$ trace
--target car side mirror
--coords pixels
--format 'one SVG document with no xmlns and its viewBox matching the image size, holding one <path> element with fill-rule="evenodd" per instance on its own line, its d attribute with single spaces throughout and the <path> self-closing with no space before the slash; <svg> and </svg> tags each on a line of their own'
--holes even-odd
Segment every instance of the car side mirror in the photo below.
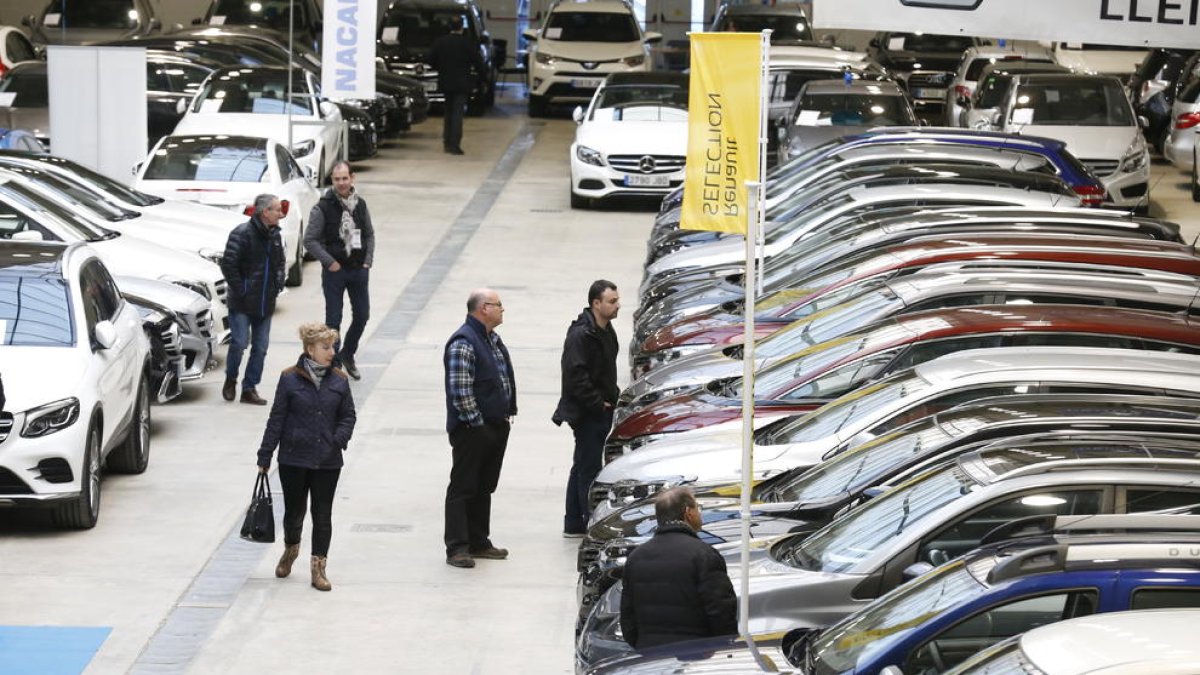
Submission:
<svg viewBox="0 0 1200 675">
<path fill-rule="evenodd" d="M 1147 117 L 1143 115 L 1139 115 L 1137 118 L 1139 126 L 1143 128 L 1147 128 L 1151 125 Z"/>
<path fill-rule="evenodd" d="M 140 170 L 144 163 L 145 162 L 138 162 L 133 165 L 131 169 L 131 174 L 136 176 Z"/>
<path fill-rule="evenodd" d="M 988 118 L 989 124 L 993 127 L 999 127 L 1001 120 L 1001 115 L 999 110 L 989 113 Z"/>
<path fill-rule="evenodd" d="M 93 336 L 100 349 L 108 350 L 117 344 L 117 332 L 115 327 L 111 321 L 105 320 L 97 323 L 93 331 Z"/>
<path fill-rule="evenodd" d="M 576 106 L 572 113 L 572 117 L 576 124 L 581 124 L 584 119 L 584 109 L 580 106 Z"/>
<path fill-rule="evenodd" d="M 191 24 L 194 25 L 202 25 L 203 21 L 204 20 L 200 17 L 196 17 L 192 19 Z"/>
<path fill-rule="evenodd" d="M 159 18 L 155 17 L 150 20 L 149 25 L 150 30 L 162 30 L 162 22 Z"/>
<path fill-rule="evenodd" d="M 664 39 L 662 33 L 656 32 L 646 32 L 644 38 L 644 43 L 651 44 L 660 42 Z"/>
<path fill-rule="evenodd" d="M 778 140 L 781 147 L 786 143 L 788 137 L 787 130 L 783 121 L 781 120 L 780 124 L 776 128 L 776 135 Z"/>
<path fill-rule="evenodd" d="M 919 577 L 934 569 L 933 564 L 926 562 L 918 562 L 910 565 L 903 570 L 902 577 L 905 582 L 910 581 Z"/>
<path fill-rule="evenodd" d="M 316 184 L 316 178 L 317 178 L 315 169 L 311 165 L 307 165 L 303 168 L 306 179 L 315 186 Z"/>
<path fill-rule="evenodd" d="M 189 101 L 185 98 L 182 98 L 177 101 L 176 106 L 175 106 L 177 114 L 182 115 L 186 113 L 188 106 Z"/>
<path fill-rule="evenodd" d="M 836 46 L 837 39 L 834 34 L 826 33 L 821 36 L 819 40 L 821 44 L 825 46 L 832 47 Z"/>
<path fill-rule="evenodd" d="M 867 500 L 876 498 L 886 492 L 891 486 L 876 486 L 865 489 L 862 494 L 863 498 Z"/>
<path fill-rule="evenodd" d="M 329 101 L 322 101 L 319 106 L 320 113 L 323 118 L 327 118 L 333 116 L 338 110 L 337 106 L 333 103 Z"/>
<path fill-rule="evenodd" d="M 880 43 L 878 39 L 879 38 L 873 38 L 868 42 L 869 46 L 874 48 L 878 48 L 880 47 Z"/>
<path fill-rule="evenodd" d="M 536 29 L 526 29 L 522 32 L 522 36 L 529 40 L 534 41 L 538 39 L 539 35 L 539 31 Z"/>
<path fill-rule="evenodd" d="M 9 238 L 11 241 L 32 241 L 37 242 L 44 241 L 44 237 L 41 232 L 34 230 L 24 230 L 13 233 Z"/>
</svg>

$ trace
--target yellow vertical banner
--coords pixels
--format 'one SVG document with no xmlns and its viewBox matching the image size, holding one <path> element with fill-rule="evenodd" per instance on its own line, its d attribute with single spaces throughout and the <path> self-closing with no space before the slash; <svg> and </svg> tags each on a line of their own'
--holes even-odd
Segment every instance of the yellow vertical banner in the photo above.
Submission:
<svg viewBox="0 0 1200 675">
<path fill-rule="evenodd" d="M 692 33 L 690 37 L 689 130 L 680 228 L 745 234 L 749 216 L 745 186 L 747 181 L 759 181 L 759 147 L 761 95 L 762 37 L 759 33 Z"/>
</svg>

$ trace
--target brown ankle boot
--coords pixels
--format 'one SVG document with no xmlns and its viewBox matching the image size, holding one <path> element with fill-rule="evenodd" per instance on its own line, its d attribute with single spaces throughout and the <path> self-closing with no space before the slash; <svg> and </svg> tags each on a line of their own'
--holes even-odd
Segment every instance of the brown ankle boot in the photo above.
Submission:
<svg viewBox="0 0 1200 675">
<path fill-rule="evenodd" d="M 279 578 L 284 578 L 290 575 L 293 563 L 298 558 L 299 552 L 299 544 L 285 545 L 285 550 L 280 559 L 275 569 L 275 575 Z"/>
<path fill-rule="evenodd" d="M 318 590 L 323 591 L 330 591 L 332 587 L 326 576 L 326 568 L 327 558 L 322 556 L 311 556 L 311 563 L 312 586 Z"/>
</svg>

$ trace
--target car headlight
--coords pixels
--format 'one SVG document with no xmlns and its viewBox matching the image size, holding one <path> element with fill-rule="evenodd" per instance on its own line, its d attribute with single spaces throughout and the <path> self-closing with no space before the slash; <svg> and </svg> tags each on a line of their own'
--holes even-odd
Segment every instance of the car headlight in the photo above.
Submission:
<svg viewBox="0 0 1200 675">
<path fill-rule="evenodd" d="M 645 54 L 640 54 L 635 56 L 626 57 L 622 59 L 625 66 L 634 67 L 643 65 L 645 61 Z"/>
<path fill-rule="evenodd" d="M 650 355 L 651 360 L 655 363 L 659 365 L 675 361 L 681 358 L 708 350 L 714 347 L 710 344 L 684 344 L 668 349 L 659 351 Z"/>
<path fill-rule="evenodd" d="M 576 155 L 579 160 L 584 163 L 597 166 L 604 166 L 604 162 L 600 152 L 586 146 L 578 145 L 576 148 Z"/>
<path fill-rule="evenodd" d="M 78 399 L 72 397 L 50 403 L 27 411 L 25 415 L 25 422 L 20 435 L 29 438 L 41 437 L 54 433 L 70 426 L 78 418 L 80 407 Z"/>
<path fill-rule="evenodd" d="M 303 157 L 312 153 L 315 149 L 315 140 L 307 140 L 293 145 L 292 150 L 292 154 L 296 157 Z"/>
<path fill-rule="evenodd" d="M 159 280 L 174 284 L 188 289 L 200 295 L 206 299 L 211 301 L 212 297 L 206 285 L 202 282 L 174 277 L 167 275 L 159 277 Z"/>
<path fill-rule="evenodd" d="M 653 497 L 659 492 L 685 482 L 683 475 L 642 481 L 638 480 L 630 480 L 620 481 L 611 485 L 608 492 L 607 499 L 614 506 L 621 506 Z"/>
<path fill-rule="evenodd" d="M 197 250 L 198 255 L 214 263 L 219 264 L 223 257 L 223 251 L 218 250 L 206 247 Z"/>
<path fill-rule="evenodd" d="M 1142 135 L 1138 134 L 1122 159 L 1120 170 L 1127 173 L 1138 171 L 1145 167 L 1148 161 L 1148 154 L 1145 142 Z"/>
<path fill-rule="evenodd" d="M 628 556 L 638 545 L 634 543 L 622 541 L 622 542 L 609 544 L 600 550 L 597 560 L 598 566 L 602 569 L 608 570 L 617 567 L 623 566 Z"/>
<path fill-rule="evenodd" d="M 540 64 L 551 66 L 555 65 L 557 59 L 552 55 L 543 53 L 539 51 L 535 53 L 535 61 Z"/>
<path fill-rule="evenodd" d="M 366 127 L 364 123 L 360 120 L 354 120 L 349 122 L 349 128 L 353 130 L 360 131 L 364 131 Z"/>
</svg>

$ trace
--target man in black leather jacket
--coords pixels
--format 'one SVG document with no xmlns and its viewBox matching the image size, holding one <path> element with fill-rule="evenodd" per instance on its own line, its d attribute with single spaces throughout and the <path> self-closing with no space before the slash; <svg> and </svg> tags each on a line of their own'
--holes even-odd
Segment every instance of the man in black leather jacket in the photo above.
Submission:
<svg viewBox="0 0 1200 675">
<path fill-rule="evenodd" d="M 269 338 L 270 326 L 277 295 L 283 290 L 285 278 L 285 259 L 279 227 L 283 214 L 281 202 L 275 195 L 261 194 L 254 200 L 254 212 L 249 221 L 231 230 L 220 265 L 226 283 L 231 339 L 226 360 L 226 378 L 222 393 L 226 401 L 233 401 L 236 395 L 237 380 L 244 350 L 249 345 L 251 350 L 242 384 L 241 403 L 264 405 L 268 402 L 257 394 L 256 388 L 261 379 Z"/>
<path fill-rule="evenodd" d="M 623 637 L 633 647 L 639 650 L 680 641 L 735 634 L 737 630 L 737 600 L 722 556 L 695 534 L 702 527 L 699 506 L 688 488 L 676 487 L 659 493 L 654 501 L 659 525 L 654 537 L 631 553 L 624 568 L 620 620 Z"/>
<path fill-rule="evenodd" d="M 444 151 L 449 154 L 462 155 L 461 143 L 463 119 L 469 97 L 477 82 L 484 77 L 486 67 L 480 50 L 480 46 L 464 35 L 464 27 L 460 17 L 450 24 L 449 33 L 438 38 L 433 42 L 426 60 L 438 73 L 438 86 L 445 96 L 443 137 Z"/>
</svg>

